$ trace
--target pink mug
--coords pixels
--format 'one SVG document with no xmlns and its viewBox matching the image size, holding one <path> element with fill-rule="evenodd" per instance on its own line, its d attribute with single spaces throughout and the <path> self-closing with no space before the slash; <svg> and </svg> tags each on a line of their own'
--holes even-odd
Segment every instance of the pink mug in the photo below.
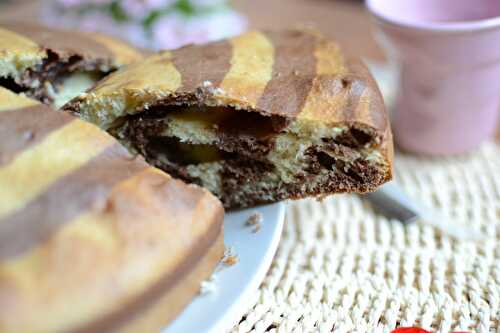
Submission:
<svg viewBox="0 0 500 333">
<path fill-rule="evenodd" d="M 400 68 L 400 81 L 393 120 L 393 128 L 396 142 L 401 148 L 415 152 L 431 154 L 452 154 L 466 152 L 476 147 L 482 142 L 494 136 L 500 103 L 500 0 L 367 0 L 367 6 L 376 19 L 382 38 L 388 48 L 389 56 L 393 55 Z"/>
</svg>

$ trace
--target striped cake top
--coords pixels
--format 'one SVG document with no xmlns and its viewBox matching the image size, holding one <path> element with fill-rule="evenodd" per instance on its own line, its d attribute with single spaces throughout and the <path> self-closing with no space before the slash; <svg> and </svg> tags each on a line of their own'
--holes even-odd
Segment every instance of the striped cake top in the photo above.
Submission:
<svg viewBox="0 0 500 333">
<path fill-rule="evenodd" d="M 49 51 L 56 54 L 61 58 L 68 58 L 75 55 L 87 60 L 94 60 L 109 61 L 112 65 L 121 66 L 142 59 L 143 55 L 137 50 L 126 43 L 114 38 L 97 33 L 92 32 L 70 31 L 55 29 L 33 24 L 20 22 L 0 23 L 0 65 L 4 61 L 12 61 L 16 59 L 19 62 L 36 59 L 39 63 L 45 58 L 49 56 Z M 17 66 L 23 65 L 21 64 L 14 64 Z M 0 75 L 2 71 L 0 67 Z"/>
<path fill-rule="evenodd" d="M 220 234 L 223 212 L 221 204 L 207 191 L 195 186 L 185 184 L 146 164 L 142 158 L 132 156 L 112 137 L 97 127 L 61 112 L 54 111 L 41 104 L 0 88 L 0 332 L 43 331 L 64 331 L 76 327 L 114 327 L 134 318 L 134 314 L 143 311 L 173 284 L 176 274 L 185 274 L 198 258 L 212 245 Z M 148 287 L 154 284 L 157 292 L 153 296 Z M 88 318 L 99 318 L 96 323 L 88 322 Z M 71 315 L 66 312 L 70 303 Z M 127 312 L 128 320 L 121 314 Z M 182 264 L 184 271 L 177 269 Z"/>
<path fill-rule="evenodd" d="M 73 101 L 73 105 L 80 104 L 75 108 L 84 117 L 106 128 L 117 118 L 127 112 L 138 112 L 156 103 L 194 94 L 201 103 L 233 106 L 237 108 L 257 110 L 262 113 L 332 124 L 343 122 L 358 122 L 383 133 L 388 129 L 388 123 L 381 95 L 367 69 L 359 60 L 346 58 L 337 44 L 326 39 L 315 31 L 292 31 L 266 32 L 252 31 L 231 39 L 200 45 L 192 45 L 172 51 L 165 51 L 115 73 L 105 79 L 89 93 Z"/>
</svg>

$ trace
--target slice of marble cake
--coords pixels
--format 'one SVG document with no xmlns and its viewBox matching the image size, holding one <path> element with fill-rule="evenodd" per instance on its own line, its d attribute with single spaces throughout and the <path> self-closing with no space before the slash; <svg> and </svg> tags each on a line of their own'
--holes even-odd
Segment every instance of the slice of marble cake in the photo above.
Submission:
<svg viewBox="0 0 500 333">
<path fill-rule="evenodd" d="M 337 45 L 313 31 L 252 32 L 227 40 L 162 52 L 107 77 L 93 89 L 68 103 L 64 109 L 106 129 L 132 150 L 145 156 L 148 162 L 178 178 L 204 186 L 220 198 L 227 208 L 246 207 L 285 199 L 327 195 L 332 193 L 372 191 L 392 177 L 392 137 L 382 98 L 377 86 L 367 69 L 359 60 L 346 57 Z"/>
</svg>

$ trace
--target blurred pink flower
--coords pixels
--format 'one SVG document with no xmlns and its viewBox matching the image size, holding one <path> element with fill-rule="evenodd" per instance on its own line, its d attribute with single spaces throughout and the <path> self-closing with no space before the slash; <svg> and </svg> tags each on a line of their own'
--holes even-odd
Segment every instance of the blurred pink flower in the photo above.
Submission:
<svg viewBox="0 0 500 333">
<path fill-rule="evenodd" d="M 65 8 L 71 8 L 84 6 L 93 5 L 106 5 L 110 4 L 113 0 L 56 0 L 56 3 L 61 6 Z"/>
<path fill-rule="evenodd" d="M 157 19 L 153 24 L 150 31 L 143 26 L 138 20 L 130 20 L 123 22 L 117 22 L 106 11 L 94 10 L 82 12 L 69 9 L 62 12 L 53 1 L 54 6 L 45 6 L 42 10 L 42 19 L 51 26 L 102 32 L 126 40 L 138 47 L 156 49 L 170 49 L 177 48 L 190 43 L 203 43 L 236 35 L 244 31 L 247 26 L 246 19 L 234 11 L 222 8 L 218 11 L 202 13 L 196 16 L 187 16 L 177 11 L 167 13 Z M 143 12 L 142 16 L 150 13 L 151 8 L 171 4 L 177 0 L 124 0 L 122 4 L 128 3 L 131 7 L 127 7 L 130 11 L 136 4 Z M 87 0 L 87 2 L 104 2 L 110 0 Z M 75 3 L 82 0 L 66 0 Z M 194 0 L 200 2 L 210 0 Z M 135 13 L 138 15 L 139 9 Z"/>
<path fill-rule="evenodd" d="M 105 14 L 101 12 L 91 12 L 84 15 L 80 16 L 80 20 L 75 20 L 78 25 L 82 30 L 91 31 L 102 31 L 106 32 L 110 34 L 114 34 L 118 31 L 118 26 L 111 16 Z"/>
<path fill-rule="evenodd" d="M 228 2 L 227 0 L 189 0 L 190 4 L 196 7 L 213 7 L 218 6 L 224 4 Z"/>
<path fill-rule="evenodd" d="M 150 42 L 149 36 L 146 32 L 141 25 L 136 24 L 132 23 L 128 23 L 126 24 L 122 24 L 121 34 L 117 34 L 116 36 L 138 47 L 146 49 L 151 47 Z"/>
<path fill-rule="evenodd" d="M 180 47 L 184 45 L 192 43 L 197 44 L 220 39 L 236 35 L 244 31 L 247 26 L 246 20 L 240 15 L 233 11 L 224 11 L 218 13 L 208 14 L 198 17 L 188 17 L 178 14 L 170 14 L 159 19 L 153 28 L 153 34 L 152 47 L 156 49 L 171 49 Z"/>
<path fill-rule="evenodd" d="M 135 22 L 122 22 L 118 23 L 109 16 L 99 13 L 89 13 L 81 17 L 79 24 L 79 26 L 82 30 L 91 31 L 95 31 L 105 33 L 127 41 L 139 47 L 149 48 L 148 39 L 144 30 L 143 27 Z"/>
<path fill-rule="evenodd" d="M 147 16 L 151 11 L 166 8 L 171 5 L 178 1 L 176 0 L 124 0 L 121 2 L 121 6 L 127 15 L 134 18 L 143 18 Z"/>
<path fill-rule="evenodd" d="M 112 17 L 101 12 L 89 12 L 83 15 L 80 15 L 68 12 L 61 16 L 57 11 L 49 10 L 45 10 L 44 13 L 43 19 L 45 23 L 51 26 L 79 30 L 101 32 L 121 39 L 129 42 L 139 47 L 148 48 L 150 45 L 146 33 L 141 25 L 133 22 L 118 23 L 112 19 Z"/>
<path fill-rule="evenodd" d="M 153 27 L 152 36 L 151 46 L 156 49 L 171 48 L 176 48 L 181 45 L 184 45 L 187 41 L 186 37 L 182 30 L 182 22 L 184 21 L 183 17 L 179 14 L 171 14 L 161 18 L 157 21 Z"/>
<path fill-rule="evenodd" d="M 211 15 L 204 16 L 200 17 L 200 21 L 199 24 L 205 25 L 207 29 L 208 33 L 208 41 L 221 39 L 237 35 L 242 33 L 248 28 L 248 23 L 246 19 L 241 15 L 235 11 L 227 10 L 228 11 L 217 12 Z"/>
</svg>

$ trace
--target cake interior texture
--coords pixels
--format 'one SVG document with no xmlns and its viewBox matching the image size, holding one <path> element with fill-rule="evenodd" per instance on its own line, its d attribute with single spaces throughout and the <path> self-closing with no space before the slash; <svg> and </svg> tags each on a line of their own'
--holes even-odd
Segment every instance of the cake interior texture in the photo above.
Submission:
<svg viewBox="0 0 500 333">
<path fill-rule="evenodd" d="M 28 66 L 20 71 L 11 71 L 0 75 L 0 85 L 8 89 L 17 93 L 23 93 L 29 97 L 37 99 L 44 103 L 54 105 L 57 109 L 70 100 L 91 87 L 105 76 L 111 72 L 111 66 L 106 61 L 94 60 L 84 60 L 81 56 L 75 55 L 67 57 L 62 57 L 52 51 L 47 51 L 47 56 L 32 66 Z"/>
<path fill-rule="evenodd" d="M 118 118 L 109 131 L 117 137 L 130 149 L 145 156 L 148 162 L 176 177 L 205 187 L 221 199 L 226 208 L 240 208 L 292 198 L 341 192 L 366 192 L 372 190 L 390 178 L 390 165 L 381 153 L 380 146 L 383 140 L 379 133 L 361 123 L 323 124 L 306 120 L 262 113 L 255 110 L 243 110 L 225 106 L 210 106 L 178 102 L 172 103 L 158 103 L 141 112 Z"/>
</svg>

